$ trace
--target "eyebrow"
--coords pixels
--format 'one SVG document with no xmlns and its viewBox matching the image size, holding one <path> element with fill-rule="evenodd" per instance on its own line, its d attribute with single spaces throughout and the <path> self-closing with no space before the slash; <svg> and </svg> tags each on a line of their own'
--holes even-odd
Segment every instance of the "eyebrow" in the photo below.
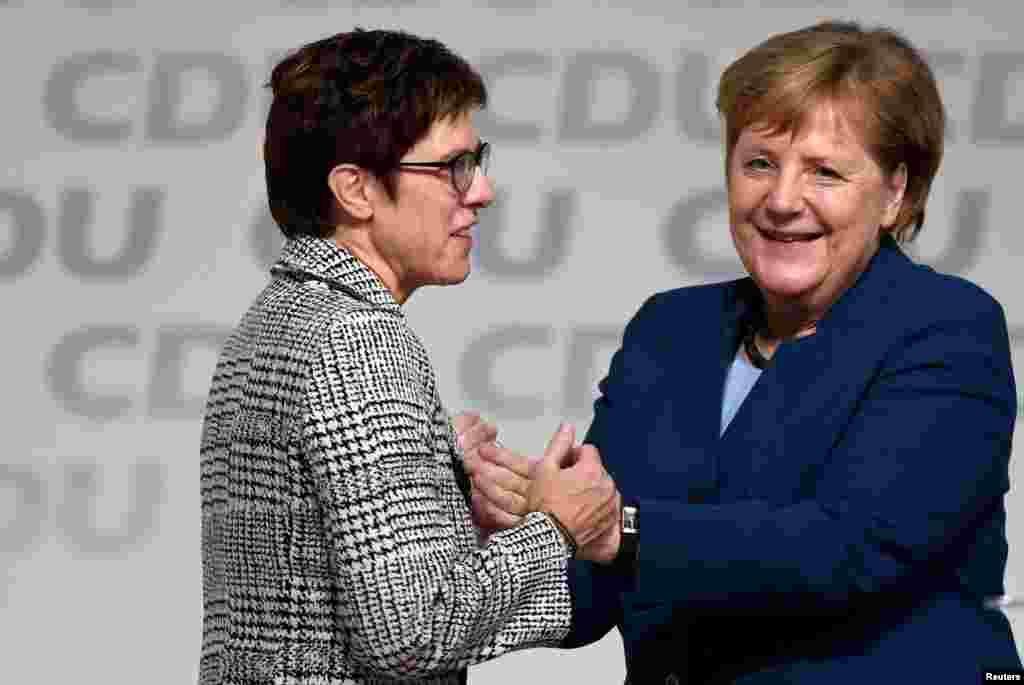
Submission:
<svg viewBox="0 0 1024 685">
<path fill-rule="evenodd" d="M 831 158 L 819 156 L 807 157 L 807 162 L 819 166 L 824 166 L 833 168 L 844 173 L 852 173 L 861 170 L 864 166 L 863 160 L 845 157 L 835 157 Z"/>
<path fill-rule="evenodd" d="M 801 156 L 802 162 L 806 164 L 843 168 L 860 167 L 855 160 L 844 157 L 828 157 L 820 155 L 813 155 L 809 156 Z M 779 156 L 776 150 L 760 141 L 750 143 L 745 156 L 767 156 L 775 158 Z"/>
<path fill-rule="evenodd" d="M 447 154 L 442 157 L 443 160 L 448 161 L 458 156 L 467 152 L 475 152 L 479 147 L 481 143 L 480 139 L 477 139 L 475 143 L 473 143 L 471 147 L 460 146 L 450 150 Z"/>
</svg>

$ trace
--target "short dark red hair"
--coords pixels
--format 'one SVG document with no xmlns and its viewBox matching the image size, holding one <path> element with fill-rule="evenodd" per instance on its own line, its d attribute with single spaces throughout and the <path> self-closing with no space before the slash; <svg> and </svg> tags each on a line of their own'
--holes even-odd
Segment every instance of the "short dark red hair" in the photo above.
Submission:
<svg viewBox="0 0 1024 685">
<path fill-rule="evenodd" d="M 390 196 L 394 197 L 396 165 L 409 149 L 428 133 L 434 123 L 486 106 L 487 92 L 481 76 L 470 64 L 436 40 L 421 38 L 399 31 L 357 29 L 302 46 L 275 66 L 268 84 L 274 95 L 267 120 L 264 155 L 267 189 L 271 214 L 287 238 L 302 234 L 326 237 L 335 229 L 335 201 L 327 183 L 329 173 L 338 164 L 349 163 L 362 167 L 381 179 Z"/>
</svg>

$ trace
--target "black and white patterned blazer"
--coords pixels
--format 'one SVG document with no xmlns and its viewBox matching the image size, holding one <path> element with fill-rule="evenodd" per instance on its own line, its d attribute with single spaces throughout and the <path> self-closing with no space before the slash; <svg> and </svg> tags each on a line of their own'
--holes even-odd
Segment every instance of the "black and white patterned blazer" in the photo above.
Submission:
<svg viewBox="0 0 1024 685">
<path fill-rule="evenodd" d="M 455 684 L 465 681 L 465 667 L 519 648 L 556 644 L 568 631 L 570 615 L 566 545 L 544 514 L 530 514 L 519 527 L 493 535 L 481 547 L 458 478 L 465 478 L 449 418 L 439 399 L 434 373 L 422 343 L 408 326 L 397 303 L 375 274 L 348 252 L 327 239 L 301 238 L 287 241 L 270 281 L 228 340 L 216 368 L 206 408 L 201 447 L 202 537 L 204 617 L 200 685 L 331 685 L 405 683 Z"/>
</svg>

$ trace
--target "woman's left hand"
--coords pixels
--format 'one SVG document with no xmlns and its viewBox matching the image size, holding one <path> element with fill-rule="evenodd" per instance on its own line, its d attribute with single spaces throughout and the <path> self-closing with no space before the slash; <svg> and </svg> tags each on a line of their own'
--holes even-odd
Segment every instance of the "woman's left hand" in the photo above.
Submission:
<svg viewBox="0 0 1024 685">
<path fill-rule="evenodd" d="M 451 418 L 455 430 L 457 442 L 467 460 L 476 458 L 476 452 L 481 445 L 496 441 L 498 430 L 495 425 L 486 421 L 478 414 L 474 412 L 463 412 Z"/>
<path fill-rule="evenodd" d="M 496 531 L 513 527 L 521 521 L 522 515 L 509 513 L 491 502 L 479 487 L 482 482 L 486 488 L 491 485 L 491 481 L 481 479 L 482 471 L 503 471 L 498 467 L 485 462 L 479 451 L 481 446 L 491 444 L 500 449 L 500 445 L 497 441 L 497 428 L 474 412 L 464 412 L 452 417 L 459 445 L 463 451 L 463 467 L 471 481 L 471 506 L 474 517 L 484 536 Z M 524 487 L 529 481 L 523 478 Z"/>
</svg>

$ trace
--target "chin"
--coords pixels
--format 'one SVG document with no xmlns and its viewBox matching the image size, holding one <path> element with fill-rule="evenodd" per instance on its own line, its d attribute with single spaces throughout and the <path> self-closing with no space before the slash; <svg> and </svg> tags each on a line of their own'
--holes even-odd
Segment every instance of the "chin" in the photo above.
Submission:
<svg viewBox="0 0 1024 685">
<path fill-rule="evenodd" d="M 453 269 L 441 275 L 435 282 L 438 285 L 454 285 L 462 283 L 469 277 L 471 270 L 468 265 L 463 269 Z"/>
<path fill-rule="evenodd" d="M 755 274 L 753 278 L 763 292 L 776 298 L 787 299 L 797 299 L 821 285 L 822 281 L 818 274 L 801 273 L 797 274 L 786 274 L 772 273 L 770 274 Z"/>
</svg>

